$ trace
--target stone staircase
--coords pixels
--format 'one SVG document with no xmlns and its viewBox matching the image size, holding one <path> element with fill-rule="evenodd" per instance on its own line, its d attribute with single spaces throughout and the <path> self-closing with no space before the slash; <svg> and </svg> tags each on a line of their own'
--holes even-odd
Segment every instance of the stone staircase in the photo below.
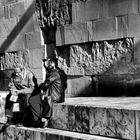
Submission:
<svg viewBox="0 0 140 140">
<path fill-rule="evenodd" d="M 9 126 L 5 129 L 3 122 L 0 126 L 1 127 L 0 140 L 26 140 L 24 139 L 33 140 L 113 140 L 117 139 L 136 140 L 140 140 L 140 97 L 120 97 L 116 98 L 98 97 L 78 97 L 76 98 L 66 98 L 66 101 L 64 103 L 56 104 L 54 105 L 53 116 L 49 128 L 41 129 L 43 128 L 37 128 L 17 127 L 13 125 Z"/>
</svg>

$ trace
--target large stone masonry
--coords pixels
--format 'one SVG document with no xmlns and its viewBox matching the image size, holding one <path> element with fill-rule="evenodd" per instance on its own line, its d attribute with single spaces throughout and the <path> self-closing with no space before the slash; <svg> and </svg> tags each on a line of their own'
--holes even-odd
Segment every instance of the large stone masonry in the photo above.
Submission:
<svg viewBox="0 0 140 140">
<path fill-rule="evenodd" d="M 132 91 L 131 95 L 138 93 L 139 87 L 139 65 L 140 59 L 139 55 L 140 51 L 139 46 L 140 35 L 139 33 L 140 27 L 139 23 L 140 19 L 139 0 L 106 0 L 74 0 L 70 1 L 60 0 L 57 1 L 53 0 L 47 1 L 39 0 L 35 2 L 34 0 L 27 0 L 17 1 L 13 0 L 3 1 L 0 2 L 0 48 L 1 74 L 0 85 L 1 90 L 6 90 L 8 81 L 11 71 L 11 69 L 16 61 L 20 62 L 22 60 L 35 74 L 38 80 L 38 83 L 42 82 L 42 77 L 43 77 L 41 60 L 44 56 L 45 53 L 49 56 L 56 54 L 59 59 L 59 66 L 64 69 L 68 76 L 68 81 L 67 96 L 77 96 L 81 95 L 88 96 L 100 95 L 102 91 L 101 89 L 108 89 L 110 88 L 121 89 L 116 91 L 127 95 L 127 91 Z M 44 42 L 46 46 L 47 53 L 42 44 L 40 29 L 42 30 Z M 36 12 L 34 11 L 36 6 Z"/>
<path fill-rule="evenodd" d="M 3 91 L 8 90 L 8 84 L 10 76 L 11 73 L 14 66 L 19 62 L 25 65 L 31 69 L 34 73 L 38 80 L 38 83 L 42 82 L 42 77 L 43 79 L 42 72 L 42 64 L 41 59 L 43 58 L 44 52 L 44 46 L 42 46 L 41 41 L 40 29 L 39 25 L 37 21 L 37 17 L 35 13 L 35 0 L 3 0 L 1 1 L 0 2 L 0 51 L 0 90 Z"/>
<path fill-rule="evenodd" d="M 60 66 L 65 70 L 69 77 L 68 84 L 68 93 L 72 96 L 86 95 L 95 96 L 95 95 L 106 96 L 106 92 L 108 96 L 112 96 L 112 92 L 117 91 L 113 96 L 121 95 L 125 95 L 132 96 L 139 95 L 139 67 L 139 28 L 140 30 L 139 22 L 140 18 L 139 7 L 139 1 L 135 0 L 133 1 L 129 0 L 123 1 L 118 0 L 112 1 L 114 0 L 87 0 L 85 1 L 73 1 L 67 5 L 69 10 L 71 5 L 72 10 L 69 14 L 72 20 L 68 23 L 64 22 L 57 27 L 56 34 L 56 42 L 54 42 L 54 46 L 56 45 L 55 51 L 56 51 L 60 61 Z M 58 7 L 54 6 L 56 11 L 62 10 Z M 63 20 L 65 20 L 65 14 L 66 13 L 62 14 Z M 61 0 L 56 2 L 58 5 L 62 2 Z M 50 44 L 46 42 L 49 50 Z M 85 85 L 80 86 L 79 81 Z M 47 16 L 52 18 L 52 15 Z M 56 24 L 58 21 L 56 19 Z M 55 18 L 52 19 L 55 21 Z M 50 30 L 52 26 L 51 24 Z"/>
</svg>

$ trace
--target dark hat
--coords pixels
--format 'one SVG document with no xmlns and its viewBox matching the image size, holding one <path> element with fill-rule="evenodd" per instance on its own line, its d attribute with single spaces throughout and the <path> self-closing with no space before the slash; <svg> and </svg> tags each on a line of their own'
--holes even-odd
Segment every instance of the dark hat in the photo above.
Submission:
<svg viewBox="0 0 140 140">
<path fill-rule="evenodd" d="M 48 61 L 48 60 L 53 62 L 56 63 L 57 63 L 58 59 L 55 57 L 48 57 L 44 59 L 42 59 L 43 62 Z"/>
</svg>

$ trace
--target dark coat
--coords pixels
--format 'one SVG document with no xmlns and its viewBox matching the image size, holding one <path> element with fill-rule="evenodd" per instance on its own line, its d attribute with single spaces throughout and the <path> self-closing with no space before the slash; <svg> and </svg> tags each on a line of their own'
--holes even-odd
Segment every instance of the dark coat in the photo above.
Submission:
<svg viewBox="0 0 140 140">
<path fill-rule="evenodd" d="M 55 70 L 51 70 L 46 76 L 46 80 L 40 85 L 40 89 L 44 91 L 44 97 L 52 96 L 51 97 L 52 101 L 55 102 L 63 102 L 64 100 L 64 92 L 61 79 L 59 72 L 56 68 Z"/>
</svg>

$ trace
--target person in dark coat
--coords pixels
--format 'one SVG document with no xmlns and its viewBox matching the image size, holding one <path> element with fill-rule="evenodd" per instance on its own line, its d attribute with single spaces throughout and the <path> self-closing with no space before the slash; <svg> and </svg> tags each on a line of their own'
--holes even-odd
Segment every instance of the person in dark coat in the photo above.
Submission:
<svg viewBox="0 0 140 140">
<path fill-rule="evenodd" d="M 13 114 L 13 107 L 15 103 L 19 103 L 19 108 L 24 112 L 29 104 L 28 103 L 29 96 L 30 96 L 34 89 L 35 85 L 33 78 L 34 76 L 32 72 L 23 66 L 21 65 L 17 65 L 14 70 L 15 71 L 11 74 L 11 78 L 9 84 L 9 93 L 6 97 L 5 114 L 5 115 L 7 118 L 7 124 L 12 124 Z M 21 118 L 21 125 L 24 118 Z"/>
<path fill-rule="evenodd" d="M 45 127 L 47 126 L 50 119 L 52 115 L 53 104 L 55 103 L 59 103 L 64 102 L 65 98 L 65 92 L 64 94 L 66 87 L 67 89 L 67 77 L 63 70 L 59 69 L 57 65 L 57 60 L 56 58 L 52 58 L 47 61 L 47 60 L 44 60 L 44 66 L 46 70 L 46 78 L 44 82 L 40 84 L 40 86 L 39 87 L 42 92 L 41 94 L 33 96 L 31 96 L 29 101 L 31 108 L 33 116 L 35 123 L 35 127 Z M 47 66 L 46 66 L 45 62 L 46 63 L 47 62 Z"/>
</svg>

